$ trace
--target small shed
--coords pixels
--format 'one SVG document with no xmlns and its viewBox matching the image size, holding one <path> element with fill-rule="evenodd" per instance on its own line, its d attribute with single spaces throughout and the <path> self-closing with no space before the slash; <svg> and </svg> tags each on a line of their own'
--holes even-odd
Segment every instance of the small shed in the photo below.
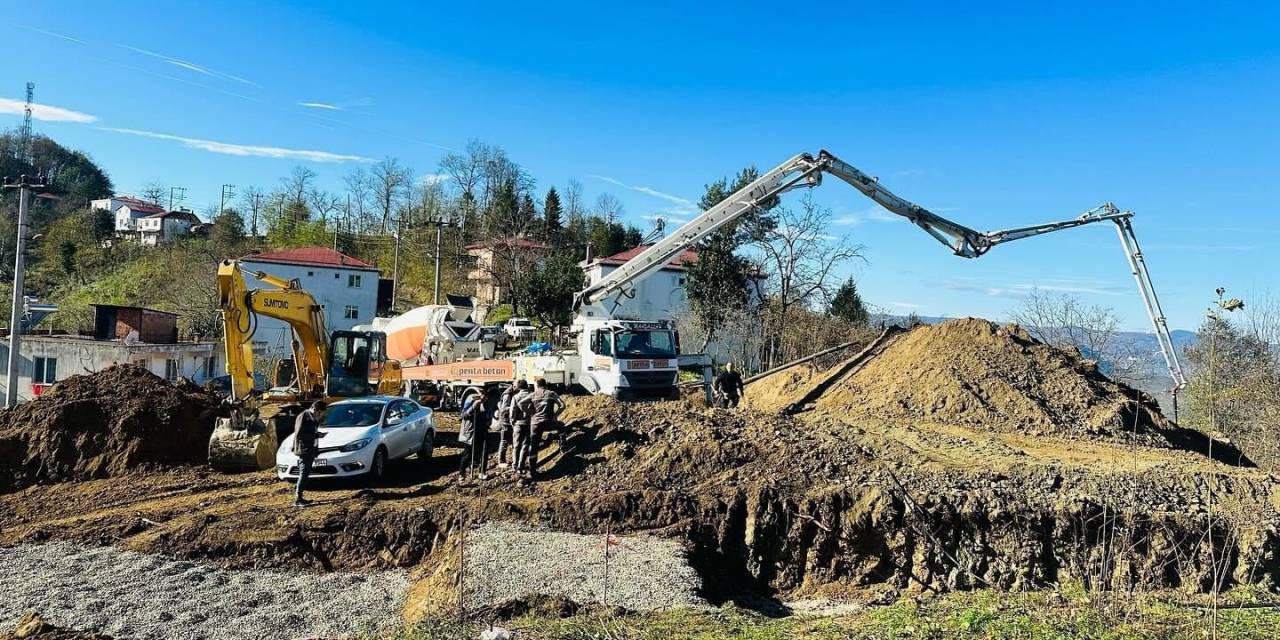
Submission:
<svg viewBox="0 0 1280 640">
<path fill-rule="evenodd" d="M 93 304 L 94 314 L 94 338 L 98 340 L 126 340 L 134 331 L 139 342 L 153 344 L 173 344 L 178 343 L 177 314 L 142 307 L 100 304 Z"/>
</svg>

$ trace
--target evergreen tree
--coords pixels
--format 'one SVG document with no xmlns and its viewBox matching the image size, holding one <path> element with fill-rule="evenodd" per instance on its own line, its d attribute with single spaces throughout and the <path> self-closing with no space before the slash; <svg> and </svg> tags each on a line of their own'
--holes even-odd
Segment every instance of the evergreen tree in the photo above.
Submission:
<svg viewBox="0 0 1280 640">
<path fill-rule="evenodd" d="M 543 236 L 548 242 L 555 243 L 562 237 L 562 205 L 557 191 L 553 185 L 548 190 L 544 200 L 543 215 Z"/>
<path fill-rule="evenodd" d="M 851 276 L 840 287 L 832 299 L 829 311 L 833 316 L 840 318 L 856 325 L 863 326 L 867 325 L 869 321 L 869 313 L 857 289 L 855 280 Z"/>
<path fill-rule="evenodd" d="M 704 341 L 700 350 L 704 351 L 724 322 L 730 312 L 744 309 L 748 301 L 748 275 L 750 267 L 748 261 L 735 253 L 739 245 L 756 235 L 771 222 L 766 211 L 775 202 L 765 209 L 755 211 L 747 215 L 736 224 L 726 225 L 700 242 L 696 248 L 699 258 L 698 262 L 690 266 L 687 273 L 686 292 L 695 321 L 703 333 Z M 716 205 L 757 178 L 759 174 L 753 166 L 739 172 L 732 183 L 723 178 L 707 185 L 699 204 L 704 211 Z"/>
<path fill-rule="evenodd" d="M 585 275 L 579 265 L 576 256 L 568 252 L 557 252 L 536 269 L 532 270 L 521 276 L 522 306 L 548 326 L 564 326 L 569 324 L 572 319 L 572 301 L 574 293 L 585 287 Z"/>
</svg>

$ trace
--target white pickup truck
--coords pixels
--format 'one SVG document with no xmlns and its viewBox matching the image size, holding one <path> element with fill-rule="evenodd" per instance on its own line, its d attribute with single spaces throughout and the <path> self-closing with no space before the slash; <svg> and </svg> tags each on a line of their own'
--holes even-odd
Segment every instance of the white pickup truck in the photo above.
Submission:
<svg viewBox="0 0 1280 640">
<path fill-rule="evenodd" d="M 527 344 L 533 341 L 536 336 L 536 328 L 529 319 L 525 318 L 514 317 L 507 320 L 503 327 L 508 339 L 514 342 Z"/>
</svg>

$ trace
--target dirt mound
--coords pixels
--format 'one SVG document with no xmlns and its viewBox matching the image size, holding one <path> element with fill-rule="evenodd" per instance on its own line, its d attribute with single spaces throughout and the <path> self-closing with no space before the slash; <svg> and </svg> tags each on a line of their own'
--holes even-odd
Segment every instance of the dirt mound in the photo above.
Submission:
<svg viewBox="0 0 1280 640">
<path fill-rule="evenodd" d="M 1031 434 L 1094 439 L 1101 438 L 1152 446 L 1170 446 L 1162 433 L 1171 427 L 1149 396 L 1102 376 L 1094 363 L 1035 340 L 1021 328 L 970 318 L 919 327 L 896 337 L 877 355 L 828 388 L 813 406 L 854 425 L 874 420 L 978 427 Z M 796 398 L 788 395 L 785 399 L 769 401 L 780 406 Z M 797 384 L 797 391 L 803 393 L 807 385 Z"/>
<path fill-rule="evenodd" d="M 118 476 L 143 467 L 203 464 L 218 408 L 218 397 L 188 383 L 172 384 L 138 367 L 114 366 L 100 372 L 68 378 L 37 399 L 0 413 L 0 493 L 31 484 Z"/>
</svg>

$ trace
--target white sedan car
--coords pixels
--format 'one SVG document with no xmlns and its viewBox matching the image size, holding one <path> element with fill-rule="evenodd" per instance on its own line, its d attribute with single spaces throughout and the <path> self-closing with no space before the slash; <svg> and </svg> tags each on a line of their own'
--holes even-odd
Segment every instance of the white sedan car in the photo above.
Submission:
<svg viewBox="0 0 1280 640">
<path fill-rule="evenodd" d="M 366 475 L 372 482 L 382 479 L 388 461 L 402 459 L 417 454 L 418 460 L 425 464 L 429 461 L 434 447 L 435 429 L 433 412 L 410 399 L 394 396 L 373 396 L 340 401 L 329 405 L 322 416 L 320 425 L 319 454 L 313 464 L 310 477 L 350 477 Z M 296 480 L 299 472 L 297 456 L 293 453 L 294 435 L 290 435 L 281 444 L 277 453 L 277 476 L 283 480 Z"/>
</svg>

